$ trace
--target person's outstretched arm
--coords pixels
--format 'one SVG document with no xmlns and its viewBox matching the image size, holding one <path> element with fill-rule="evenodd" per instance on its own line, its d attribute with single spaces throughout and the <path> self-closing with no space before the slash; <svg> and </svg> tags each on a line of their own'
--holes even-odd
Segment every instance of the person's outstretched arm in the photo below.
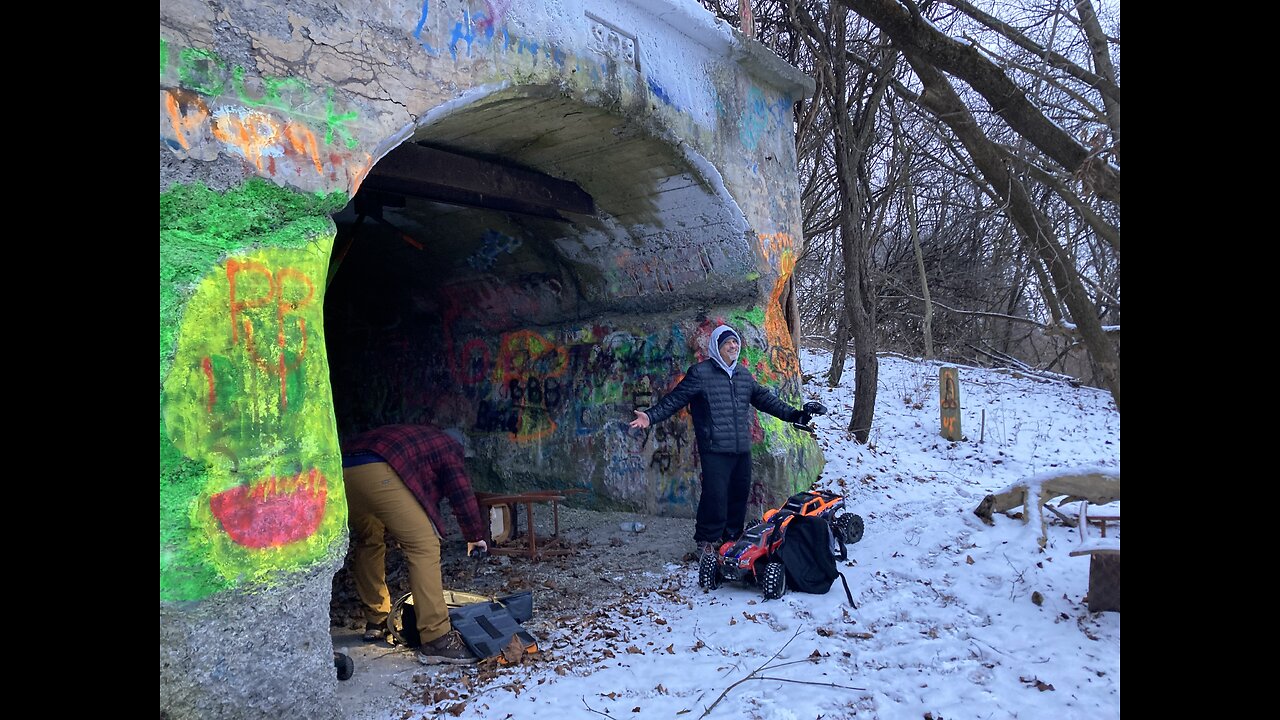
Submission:
<svg viewBox="0 0 1280 720">
<path fill-rule="evenodd" d="M 647 410 L 643 411 L 636 411 L 637 417 L 629 426 L 643 428 L 649 425 L 662 422 L 669 418 L 694 399 L 700 391 L 700 382 L 692 366 L 674 389 Z"/>
<path fill-rule="evenodd" d="M 758 409 L 785 421 L 794 423 L 799 422 L 804 416 L 804 412 L 791 406 L 779 399 L 773 391 L 757 382 L 753 379 L 753 388 L 751 398 L 751 404 Z"/>
</svg>

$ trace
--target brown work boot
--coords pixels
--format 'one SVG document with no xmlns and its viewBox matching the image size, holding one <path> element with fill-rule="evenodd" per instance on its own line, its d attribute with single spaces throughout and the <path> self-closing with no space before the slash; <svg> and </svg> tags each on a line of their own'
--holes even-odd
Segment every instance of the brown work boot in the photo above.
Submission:
<svg viewBox="0 0 1280 720">
<path fill-rule="evenodd" d="M 446 634 L 435 640 L 422 643 L 417 652 L 418 661 L 425 665 L 448 664 L 455 664 L 460 665 L 477 663 L 479 659 L 467 648 L 460 634 L 456 630 L 452 630 Z"/>
</svg>

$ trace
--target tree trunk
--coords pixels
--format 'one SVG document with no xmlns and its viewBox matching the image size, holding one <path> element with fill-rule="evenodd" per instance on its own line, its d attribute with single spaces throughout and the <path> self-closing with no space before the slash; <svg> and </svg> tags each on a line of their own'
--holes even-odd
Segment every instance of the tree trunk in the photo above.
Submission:
<svg viewBox="0 0 1280 720">
<path fill-rule="evenodd" d="M 842 378 L 844 364 L 847 356 L 848 338 L 848 327 L 847 312 L 842 312 L 838 318 L 833 350 L 829 369 L 827 375 L 828 386 L 833 388 L 839 386 Z"/>
<path fill-rule="evenodd" d="M 1107 41 L 1090 0 L 1078 0 L 1076 7 L 1082 26 L 1088 39 L 1090 51 L 1097 73 L 1111 84 L 1115 85 L 1115 73 L 1108 49 Z M 1117 158 L 1120 153 L 1121 125 L 1120 120 L 1120 103 L 1117 85 L 1117 93 L 1102 93 L 1108 124 L 1114 137 L 1114 147 Z"/>
<path fill-rule="evenodd" d="M 879 69 L 872 91 L 860 110 L 857 127 L 851 113 L 847 83 L 849 76 L 846 54 L 847 9 L 838 6 L 833 9 L 832 43 L 834 50 L 831 60 L 833 72 L 832 109 L 837 177 L 840 200 L 840 232 L 842 257 L 844 264 L 845 313 L 854 343 L 855 371 L 855 400 L 848 429 L 858 443 L 867 443 L 872 425 L 878 381 L 878 361 L 876 354 L 875 300 L 869 273 L 870 241 L 868 230 L 871 225 L 863 180 L 866 176 L 867 148 L 872 140 L 874 124 L 895 56 L 887 53 Z"/>
<path fill-rule="evenodd" d="M 918 216 L 911 176 L 910 150 L 903 145 L 903 171 L 904 197 L 908 214 L 909 228 L 921 286 L 923 302 L 923 319 L 922 328 L 925 350 L 924 359 L 929 360 L 934 358 L 932 330 L 933 310 L 924 260 L 918 232 Z"/>
</svg>

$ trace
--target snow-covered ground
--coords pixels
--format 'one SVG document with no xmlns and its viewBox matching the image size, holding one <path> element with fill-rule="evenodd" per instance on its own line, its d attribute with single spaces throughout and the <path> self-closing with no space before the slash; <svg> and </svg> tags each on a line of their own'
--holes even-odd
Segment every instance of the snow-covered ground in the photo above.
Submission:
<svg viewBox="0 0 1280 720">
<path fill-rule="evenodd" d="M 1084 604 L 1090 560 L 1067 555 L 1080 536 L 1051 515 L 1046 548 L 1038 545 L 1039 526 L 998 514 L 990 527 L 972 513 L 983 497 L 1026 477 L 1078 467 L 1120 469 L 1120 419 L 1107 393 L 961 366 L 962 442 L 950 443 L 939 436 L 937 365 L 882 357 L 875 426 L 867 446 L 855 444 L 843 430 L 852 409 L 852 364 L 845 371 L 842 388 L 806 384 L 805 395 L 825 403 L 833 412 L 815 421 L 827 461 L 821 485 L 845 494 L 850 508 L 865 517 L 865 536 L 841 566 L 858 607 L 850 607 L 838 580 L 827 595 L 792 593 L 766 603 L 757 588 L 733 583 L 708 593 L 698 588 L 692 566 L 672 564 L 647 593 L 623 596 L 613 606 L 560 620 L 543 642 L 543 659 L 503 670 L 449 670 L 418 678 L 424 701 L 404 715 L 474 718 L 756 718 L 768 720 L 823 718 L 1118 718 L 1120 714 L 1120 615 L 1088 612 Z M 801 356 L 804 372 L 823 377 L 828 356 L 806 352 Z"/>
</svg>

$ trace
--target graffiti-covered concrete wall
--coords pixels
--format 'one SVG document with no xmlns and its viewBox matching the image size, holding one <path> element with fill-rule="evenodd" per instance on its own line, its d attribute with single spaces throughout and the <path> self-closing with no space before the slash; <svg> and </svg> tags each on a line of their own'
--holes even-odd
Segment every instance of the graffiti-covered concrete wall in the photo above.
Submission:
<svg viewBox="0 0 1280 720">
<path fill-rule="evenodd" d="M 496 488 L 581 487 L 588 501 L 687 516 L 697 503 L 698 466 L 687 415 L 642 432 L 626 429 L 632 410 L 660 398 L 703 353 L 710 328 L 728 321 L 745 337 L 744 360 L 761 380 L 798 405 L 799 371 L 787 317 L 787 287 L 801 243 L 791 107 L 812 85 L 804 77 L 688 0 L 398 0 L 276 3 L 162 0 L 160 27 L 160 487 L 161 713 L 170 717 L 332 717 L 334 687 L 327 617 L 329 582 L 347 548 L 339 438 L 385 422 L 431 422 L 465 432 L 477 484 Z M 813 441 L 765 415 L 754 421 L 757 502 L 767 503 L 814 480 L 823 460 Z M 439 164 L 409 182 L 388 171 L 413 147 L 470 159 L 491 175 L 535 173 L 534 191 L 504 206 Z M 555 183 L 570 184 L 590 204 L 529 211 Z M 411 192 L 425 184 L 445 194 Z"/>
</svg>

